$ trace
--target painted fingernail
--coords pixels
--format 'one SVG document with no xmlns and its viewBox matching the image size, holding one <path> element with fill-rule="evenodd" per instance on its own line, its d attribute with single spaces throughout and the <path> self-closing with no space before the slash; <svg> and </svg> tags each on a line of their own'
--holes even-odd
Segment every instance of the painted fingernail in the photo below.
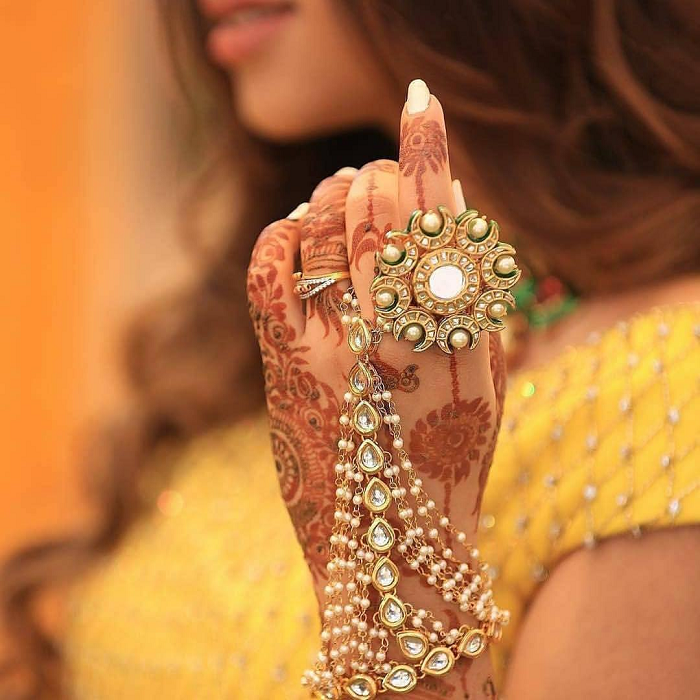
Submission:
<svg viewBox="0 0 700 700">
<path fill-rule="evenodd" d="M 290 220 L 295 221 L 302 219 L 308 212 L 309 208 L 309 202 L 303 202 L 294 209 L 286 218 Z"/>
<path fill-rule="evenodd" d="M 452 183 L 452 187 L 455 204 L 455 213 L 460 214 L 466 210 L 466 204 L 461 183 L 459 179 L 455 179 Z"/>
<path fill-rule="evenodd" d="M 353 176 L 358 173 L 358 169 L 354 167 L 349 166 L 339 169 L 334 175 L 344 175 Z"/>
<path fill-rule="evenodd" d="M 423 112 L 428 108 L 431 96 L 427 85 L 422 79 L 416 79 L 411 82 L 408 88 L 406 105 L 407 113 L 411 115 Z"/>
</svg>

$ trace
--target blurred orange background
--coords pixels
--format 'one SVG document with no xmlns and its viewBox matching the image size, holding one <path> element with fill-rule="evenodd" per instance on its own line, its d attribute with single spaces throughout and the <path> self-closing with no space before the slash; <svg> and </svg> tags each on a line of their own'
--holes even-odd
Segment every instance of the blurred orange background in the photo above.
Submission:
<svg viewBox="0 0 700 700">
<path fill-rule="evenodd" d="M 161 49 L 153 3 L 65 0 L 58 6 L 45 0 L 0 1 L 0 83 L 4 88 L 0 111 L 0 216 L 3 246 L 0 266 L 0 442 L 3 451 L 0 472 L 0 554 L 29 539 L 56 532 L 57 527 L 71 524 L 83 514 L 75 456 L 80 435 L 92 418 L 108 411 L 121 399 L 115 364 L 118 333 L 133 306 L 175 278 L 180 263 L 172 232 L 176 179 L 171 110 L 173 94 Z"/>
</svg>

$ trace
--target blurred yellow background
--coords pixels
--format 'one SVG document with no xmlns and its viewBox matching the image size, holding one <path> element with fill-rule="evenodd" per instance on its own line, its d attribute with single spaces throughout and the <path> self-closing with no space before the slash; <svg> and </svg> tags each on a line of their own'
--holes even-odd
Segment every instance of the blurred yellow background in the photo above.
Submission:
<svg viewBox="0 0 700 700">
<path fill-rule="evenodd" d="M 0 443 L 3 447 L 0 474 L 0 555 L 21 541 L 55 532 L 57 525 L 68 525 L 82 514 L 75 455 L 80 436 L 94 417 L 106 412 L 121 399 L 115 366 L 118 332 L 132 307 L 176 276 L 179 262 L 172 232 L 176 179 L 171 111 L 173 94 L 161 48 L 153 2 L 65 0 L 58 4 L 44 0 L 0 1 L 0 158 L 0 217 L 3 245 L 0 260 Z"/>
</svg>

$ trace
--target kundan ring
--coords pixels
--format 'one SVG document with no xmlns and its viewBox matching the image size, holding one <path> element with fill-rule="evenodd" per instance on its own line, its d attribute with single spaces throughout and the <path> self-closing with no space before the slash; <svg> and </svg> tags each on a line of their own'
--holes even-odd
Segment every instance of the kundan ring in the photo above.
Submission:
<svg viewBox="0 0 700 700">
<path fill-rule="evenodd" d="M 298 294 L 301 299 L 307 299 L 316 295 L 341 280 L 350 278 L 350 271 L 341 271 L 339 272 L 333 272 L 322 275 L 310 276 L 304 276 L 302 272 L 298 272 L 294 273 L 293 278 L 295 280 L 294 291 Z"/>
<path fill-rule="evenodd" d="M 414 351 L 422 352 L 434 343 L 449 355 L 456 349 L 477 347 L 482 331 L 496 332 L 504 329 L 503 318 L 516 302 L 508 290 L 520 280 L 521 272 L 516 264 L 514 247 L 499 241 L 499 225 L 472 208 L 455 217 L 443 205 L 434 210 L 412 212 L 406 229 L 388 231 L 383 249 L 376 254 L 377 274 L 370 288 L 374 309 L 381 327 L 397 339 L 405 339 L 414 343 Z"/>
</svg>

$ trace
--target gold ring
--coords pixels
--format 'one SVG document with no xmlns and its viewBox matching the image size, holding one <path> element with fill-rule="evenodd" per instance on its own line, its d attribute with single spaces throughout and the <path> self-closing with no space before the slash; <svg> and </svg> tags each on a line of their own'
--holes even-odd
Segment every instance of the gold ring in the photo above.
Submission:
<svg viewBox="0 0 700 700">
<path fill-rule="evenodd" d="M 504 329 L 503 319 L 516 302 L 509 290 L 520 278 L 521 272 L 516 263 L 514 248 L 500 241 L 500 229 L 496 222 L 487 218 L 474 209 L 469 209 L 456 217 L 444 205 L 424 212 L 418 209 L 412 213 L 405 229 L 387 232 L 384 248 L 376 254 L 377 274 L 369 289 L 380 326 L 397 339 L 405 339 L 414 343 L 414 352 L 424 351 L 434 343 L 449 355 L 456 349 L 477 347 L 482 331 L 495 332 Z"/>
<path fill-rule="evenodd" d="M 341 271 L 339 272 L 333 272 L 322 275 L 314 276 L 304 276 L 302 272 L 298 272 L 294 273 L 293 278 L 295 280 L 294 291 L 298 294 L 301 299 L 307 299 L 316 295 L 341 280 L 350 278 L 350 271 Z"/>
</svg>

